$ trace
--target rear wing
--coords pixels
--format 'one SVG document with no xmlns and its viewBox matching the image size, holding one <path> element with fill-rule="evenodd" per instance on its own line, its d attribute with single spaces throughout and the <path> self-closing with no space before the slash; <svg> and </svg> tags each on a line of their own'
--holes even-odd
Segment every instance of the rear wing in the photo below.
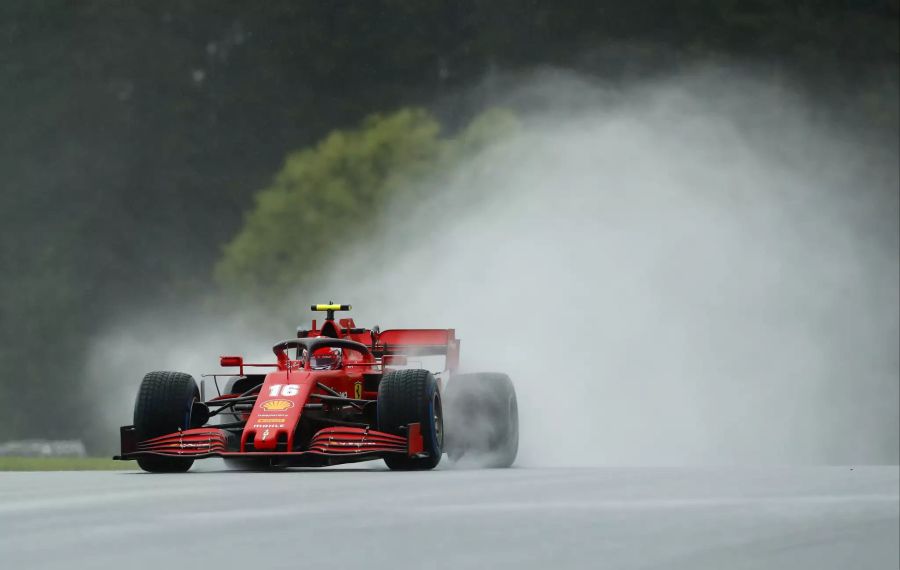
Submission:
<svg viewBox="0 0 900 570">
<path fill-rule="evenodd" d="M 457 370 L 459 363 L 460 339 L 455 338 L 455 329 L 390 329 L 378 333 L 372 346 L 373 352 L 376 356 L 393 355 L 418 356 L 446 356 L 445 368 L 453 373 Z"/>
</svg>

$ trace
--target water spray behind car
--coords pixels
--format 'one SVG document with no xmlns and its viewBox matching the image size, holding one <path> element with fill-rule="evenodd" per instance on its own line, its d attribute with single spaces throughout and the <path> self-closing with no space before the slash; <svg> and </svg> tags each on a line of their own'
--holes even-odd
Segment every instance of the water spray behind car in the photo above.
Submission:
<svg viewBox="0 0 900 570">
<path fill-rule="evenodd" d="M 505 100 L 520 111 L 522 128 L 449 172 L 434 173 L 429 202 L 393 208 L 377 245 L 344 258 L 320 284 L 321 290 L 354 296 L 364 319 L 389 306 L 393 324 L 454 322 L 462 339 L 467 366 L 510 373 L 518 391 L 521 428 L 520 463 L 528 465 L 627 464 L 897 462 L 898 441 L 898 255 L 896 157 L 861 155 L 854 134 L 822 120 L 811 102 L 785 88 L 722 70 L 705 71 L 616 91 L 566 74 L 550 73 L 515 91 Z M 390 259 L 360 274 L 359 267 L 386 251 Z"/>
</svg>

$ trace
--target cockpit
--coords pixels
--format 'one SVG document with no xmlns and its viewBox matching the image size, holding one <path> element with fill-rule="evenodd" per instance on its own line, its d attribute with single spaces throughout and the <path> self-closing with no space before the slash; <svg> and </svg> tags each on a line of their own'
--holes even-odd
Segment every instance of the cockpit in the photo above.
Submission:
<svg viewBox="0 0 900 570">
<path fill-rule="evenodd" d="M 314 370 L 335 370 L 341 368 L 343 361 L 343 349 L 335 347 L 323 347 L 314 351 L 310 359 L 310 368 Z"/>
</svg>

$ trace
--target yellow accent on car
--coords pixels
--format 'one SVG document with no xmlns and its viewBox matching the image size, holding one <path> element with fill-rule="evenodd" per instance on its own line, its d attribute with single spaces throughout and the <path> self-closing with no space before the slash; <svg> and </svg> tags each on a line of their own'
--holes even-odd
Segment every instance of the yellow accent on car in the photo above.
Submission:
<svg viewBox="0 0 900 570">
<path fill-rule="evenodd" d="M 350 310 L 353 308 L 349 305 L 331 304 L 317 304 L 313 306 L 313 310 L 318 311 L 327 311 Z"/>
</svg>

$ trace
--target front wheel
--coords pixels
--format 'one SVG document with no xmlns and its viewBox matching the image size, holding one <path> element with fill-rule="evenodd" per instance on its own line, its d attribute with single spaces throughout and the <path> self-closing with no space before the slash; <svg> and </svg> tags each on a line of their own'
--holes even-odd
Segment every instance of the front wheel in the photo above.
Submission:
<svg viewBox="0 0 900 570">
<path fill-rule="evenodd" d="M 134 425 L 137 438 L 141 441 L 187 429 L 192 427 L 191 417 L 193 405 L 200 397 L 199 390 L 193 377 L 185 373 L 160 371 L 146 374 L 141 384 L 135 404 L 134 413 Z M 186 472 L 193 465 L 193 459 L 177 457 L 145 456 L 136 459 L 141 469 L 150 472 Z"/>
<path fill-rule="evenodd" d="M 384 375 L 379 385 L 377 400 L 377 423 L 379 431 L 401 435 L 405 435 L 404 429 L 411 423 L 420 423 L 425 457 L 411 457 L 392 455 L 385 457 L 385 462 L 391 470 L 422 470 L 433 469 L 440 462 L 443 451 L 443 412 L 440 392 L 433 375 L 426 370 L 411 369 L 394 371 Z"/>
</svg>

